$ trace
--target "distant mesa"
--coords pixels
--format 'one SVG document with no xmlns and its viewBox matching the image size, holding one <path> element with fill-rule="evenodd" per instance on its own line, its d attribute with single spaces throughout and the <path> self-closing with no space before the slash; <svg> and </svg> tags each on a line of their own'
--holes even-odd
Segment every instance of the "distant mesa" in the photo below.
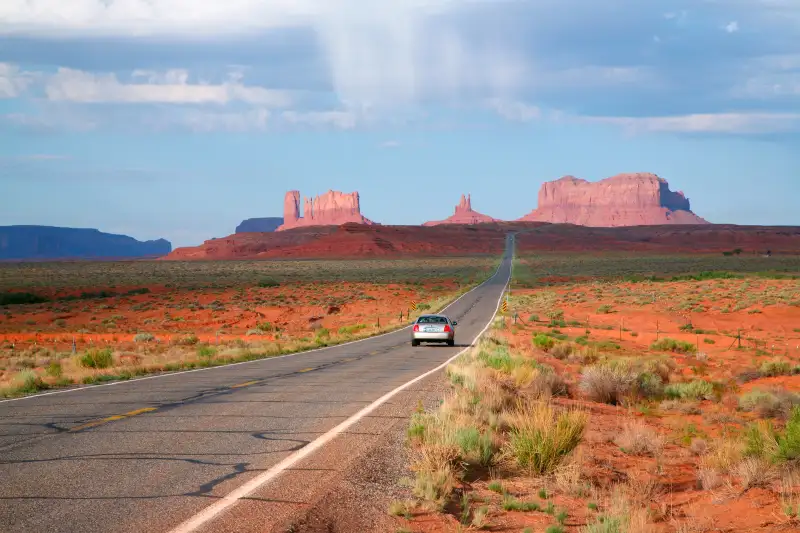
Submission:
<svg viewBox="0 0 800 533">
<path fill-rule="evenodd" d="M 463 224 L 470 225 L 482 223 L 487 223 L 498 222 L 498 220 L 473 210 L 471 203 L 471 194 L 465 197 L 462 193 L 459 204 L 455 207 L 454 214 L 446 219 L 439 221 L 430 221 L 423 224 L 425 226 L 434 226 L 444 224 Z"/>
<path fill-rule="evenodd" d="M 691 212 L 689 199 L 680 191 L 672 192 L 666 180 L 650 173 L 632 173 L 618 175 L 593 183 L 571 176 L 566 176 L 554 181 L 543 184 L 539 192 L 537 209 L 518 220 L 529 221 L 572 224 L 595 227 L 608 227 L 675 224 L 684 225 L 709 224 L 709 222 Z"/>
<path fill-rule="evenodd" d="M 280 217 L 269 217 L 265 218 L 253 218 L 245 220 L 236 227 L 235 233 L 251 233 L 274 232 L 284 223 L 284 219 Z"/>
<path fill-rule="evenodd" d="M 0 260 L 32 260 L 95 259 L 118 259 L 160 257 L 169 254 L 172 250 L 171 242 L 163 239 L 142 242 L 128 236 L 104 233 L 96 229 L 90 229 L 24 225 L 0 227 Z"/>
<path fill-rule="evenodd" d="M 286 193 L 284 203 L 284 213 L 283 224 L 278 227 L 277 232 L 301 227 L 318 226 L 336 226 L 351 223 L 371 225 L 375 223 L 362 216 L 360 209 L 360 198 L 358 192 L 344 193 L 337 191 L 331 190 L 314 198 L 304 198 L 302 213 L 300 209 L 300 191 L 290 191 Z"/>
</svg>

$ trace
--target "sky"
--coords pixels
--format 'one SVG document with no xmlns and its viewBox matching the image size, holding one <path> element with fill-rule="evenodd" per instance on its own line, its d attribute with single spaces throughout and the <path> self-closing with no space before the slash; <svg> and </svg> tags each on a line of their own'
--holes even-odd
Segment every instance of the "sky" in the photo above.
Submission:
<svg viewBox="0 0 800 533">
<path fill-rule="evenodd" d="M 624 172 L 654 172 L 690 198 L 694 212 L 715 223 L 800 226 L 800 0 L 225 0 L 3 0 L 0 4 L 0 225 L 33 224 L 96 228 L 141 239 L 167 238 L 176 246 L 197 245 L 210 238 L 227 236 L 244 218 L 281 216 L 285 191 L 296 190 L 309 197 L 331 190 L 359 191 L 363 215 L 383 224 L 415 224 L 449 217 L 461 194 L 471 193 L 473 209 L 500 219 L 516 219 L 535 209 L 540 184 L 569 174 L 593 181 Z"/>
</svg>

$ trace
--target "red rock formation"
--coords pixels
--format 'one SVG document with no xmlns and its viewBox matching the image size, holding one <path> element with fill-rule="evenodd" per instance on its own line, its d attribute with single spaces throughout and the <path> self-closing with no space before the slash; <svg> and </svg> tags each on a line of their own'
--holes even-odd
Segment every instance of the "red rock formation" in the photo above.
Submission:
<svg viewBox="0 0 800 533">
<path fill-rule="evenodd" d="M 443 224 L 465 224 L 469 225 L 481 223 L 486 223 L 497 222 L 497 220 L 489 216 L 480 213 L 473 210 L 471 204 L 471 198 L 469 194 L 465 197 L 462 193 L 459 204 L 455 208 L 454 214 L 446 219 L 439 221 L 432 221 L 422 224 L 425 226 L 433 226 Z"/>
<path fill-rule="evenodd" d="M 691 211 L 689 201 L 682 192 L 672 192 L 666 180 L 649 173 L 622 174 L 593 183 L 570 176 L 546 183 L 540 188 L 538 208 L 519 220 L 572 224 L 599 227 L 676 224 L 709 224 Z"/>
<path fill-rule="evenodd" d="M 302 217 L 300 211 L 300 191 L 287 191 L 284 202 L 284 223 L 275 230 L 280 231 L 301 227 L 316 226 L 341 225 L 346 223 L 373 224 L 373 222 L 362 216 L 360 210 L 360 200 L 358 192 L 344 193 L 337 191 L 329 190 L 328 192 L 314 198 L 305 198 Z"/>
</svg>

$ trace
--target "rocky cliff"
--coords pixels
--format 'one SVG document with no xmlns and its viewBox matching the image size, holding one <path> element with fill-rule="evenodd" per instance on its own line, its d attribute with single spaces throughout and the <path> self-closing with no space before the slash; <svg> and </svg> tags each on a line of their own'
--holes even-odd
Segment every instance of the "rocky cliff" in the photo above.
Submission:
<svg viewBox="0 0 800 533">
<path fill-rule="evenodd" d="M 169 254 L 172 249 L 171 243 L 163 239 L 142 242 L 128 236 L 103 233 L 96 229 L 83 229 L 41 226 L 0 226 L 0 260 L 34 260 L 123 258 L 158 257 Z"/>
<path fill-rule="evenodd" d="M 535 221 L 555 223 L 566 223 L 587 226 L 602 227 L 675 224 L 709 224 L 691 211 L 689 201 L 682 192 L 671 192 L 667 181 L 651 173 L 622 174 L 593 183 L 570 176 L 546 183 L 540 189 L 537 209 L 519 220 L 524 221 Z"/>
<path fill-rule="evenodd" d="M 474 224 L 496 222 L 497 220 L 487 215 L 482 214 L 472 209 L 471 200 L 471 196 L 467 194 L 466 198 L 462 193 L 459 204 L 455 207 L 454 214 L 446 219 L 439 221 L 432 221 L 422 224 L 425 226 L 432 226 L 444 224 L 465 224 L 470 225 Z"/>
<path fill-rule="evenodd" d="M 284 201 L 284 220 L 282 225 L 278 227 L 276 231 L 281 231 L 300 227 L 317 226 L 336 226 L 348 223 L 367 224 L 374 223 L 361 215 L 360 206 L 360 198 L 358 192 L 344 193 L 337 191 L 330 190 L 325 193 L 314 198 L 304 198 L 302 213 L 300 209 L 300 191 L 287 191 Z"/>
<path fill-rule="evenodd" d="M 239 225 L 236 228 L 235 233 L 246 233 L 269 232 L 276 231 L 278 227 L 282 225 L 285 219 L 278 217 L 269 217 L 267 218 L 253 218 L 245 220 Z"/>
</svg>

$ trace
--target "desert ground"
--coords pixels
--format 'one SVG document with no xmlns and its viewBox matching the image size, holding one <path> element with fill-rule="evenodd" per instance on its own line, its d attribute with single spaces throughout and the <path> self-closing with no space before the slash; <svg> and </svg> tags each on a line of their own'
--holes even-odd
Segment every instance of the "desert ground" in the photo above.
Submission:
<svg viewBox="0 0 800 533">
<path fill-rule="evenodd" d="M 485 339 L 448 367 L 449 389 L 440 405 L 418 410 L 409 423 L 405 445 L 409 459 L 404 498 L 392 502 L 387 512 L 396 516 L 397 531 L 430 533 L 463 531 L 621 533 L 798 531 L 800 522 L 800 258 L 735 257 L 730 255 L 658 256 L 623 254 L 524 254 L 516 260 L 507 313 L 498 317 Z"/>
<path fill-rule="evenodd" d="M 157 372 L 212 366 L 322 347 L 388 331 L 405 325 L 418 313 L 438 309 L 490 275 L 498 265 L 497 257 L 471 257 L 393 260 L 177 262 L 85 262 L 0 265 L 0 396 L 13 397 L 52 388 L 124 379 Z"/>
</svg>

